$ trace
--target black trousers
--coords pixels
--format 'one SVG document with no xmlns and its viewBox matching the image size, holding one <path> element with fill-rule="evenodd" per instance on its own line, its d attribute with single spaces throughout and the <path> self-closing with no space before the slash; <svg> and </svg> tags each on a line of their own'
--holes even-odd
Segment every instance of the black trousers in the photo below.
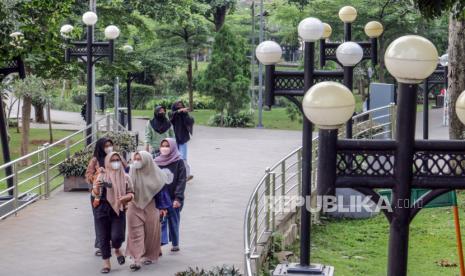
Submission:
<svg viewBox="0 0 465 276">
<path fill-rule="evenodd" d="M 98 231 L 96 219 L 96 210 L 97 209 L 93 208 L 92 203 L 94 199 L 94 198 L 91 194 L 90 198 L 91 202 L 91 207 L 93 214 L 94 219 L 94 223 L 95 237 L 94 248 L 100 249 L 100 247 L 98 237 L 97 231 Z"/>
<path fill-rule="evenodd" d="M 119 217 L 116 213 L 111 206 L 106 200 L 102 200 L 97 208 L 94 208 L 94 212 L 95 224 L 97 239 L 98 244 L 102 253 L 102 259 L 109 259 L 111 256 L 111 247 L 119 249 L 125 240 L 126 220 L 125 212 L 120 212 Z"/>
</svg>

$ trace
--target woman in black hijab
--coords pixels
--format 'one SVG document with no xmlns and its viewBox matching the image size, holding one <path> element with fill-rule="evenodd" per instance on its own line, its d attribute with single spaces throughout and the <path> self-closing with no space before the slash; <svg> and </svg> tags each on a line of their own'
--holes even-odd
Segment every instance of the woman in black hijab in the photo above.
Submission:
<svg viewBox="0 0 465 276">
<path fill-rule="evenodd" d="M 172 107 L 172 112 L 170 115 L 170 120 L 173 126 L 176 140 L 177 144 L 183 160 L 184 160 L 186 169 L 187 181 L 191 180 L 194 176 L 190 174 L 190 167 L 187 162 L 187 151 L 188 153 L 187 143 L 193 133 L 194 120 L 189 114 L 189 109 L 185 107 L 184 103 L 181 101 L 176 101 Z"/>
<path fill-rule="evenodd" d="M 166 108 L 163 106 L 157 106 L 154 112 L 154 116 L 152 120 L 148 121 L 145 129 L 145 142 L 146 148 L 145 146 L 146 151 L 151 152 L 154 157 L 159 156 L 159 149 L 161 141 L 167 138 L 174 138 L 174 132 L 172 126 L 170 122 L 166 116 Z"/>
<path fill-rule="evenodd" d="M 93 158 L 89 162 L 86 172 L 86 180 L 88 184 L 89 184 L 91 188 L 93 184 L 99 173 L 99 171 L 105 167 L 105 156 L 113 151 L 113 143 L 111 139 L 105 138 L 100 138 L 96 143 L 93 155 Z M 95 255 L 97 256 L 101 256 L 100 246 L 99 246 L 97 238 L 95 240 L 95 248 L 97 248 Z M 91 194 L 91 203 L 93 202 L 93 198 Z M 97 236 L 97 228 L 95 228 L 96 234 Z M 95 220 L 95 211 L 94 213 L 94 222 Z M 94 211 L 94 208 L 91 209 Z M 95 222 L 94 225 L 95 227 Z"/>
</svg>

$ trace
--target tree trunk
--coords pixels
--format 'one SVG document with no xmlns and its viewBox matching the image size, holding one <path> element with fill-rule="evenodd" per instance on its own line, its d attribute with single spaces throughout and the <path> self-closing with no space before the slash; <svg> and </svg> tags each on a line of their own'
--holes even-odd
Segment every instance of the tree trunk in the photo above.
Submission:
<svg viewBox="0 0 465 276">
<path fill-rule="evenodd" d="M 463 62 L 465 58 L 465 19 L 456 19 L 451 16 L 449 22 L 449 46 L 448 51 L 449 55 L 448 78 L 449 79 L 448 84 L 449 106 L 449 135 L 450 139 L 463 139 L 463 133 L 465 129 L 464 125 L 459 120 L 456 114 L 455 109 L 456 101 L 461 92 L 465 90 L 465 63 Z"/>
<path fill-rule="evenodd" d="M 49 142 L 50 144 L 53 143 L 53 136 L 52 127 L 51 110 L 51 104 L 49 101 L 47 104 L 47 115 L 49 130 Z"/>
<path fill-rule="evenodd" d="M 226 6 L 221 6 L 216 8 L 214 13 L 214 17 L 215 31 L 218 32 L 224 24 L 226 15 L 228 10 L 227 6 L 225 5 Z"/>
<path fill-rule="evenodd" d="M 28 154 L 29 138 L 30 122 L 32 99 L 31 97 L 24 97 L 23 99 L 22 112 L 22 119 L 21 117 L 22 124 L 21 128 L 22 130 L 21 151 L 21 155 L 23 156 Z M 29 159 L 22 162 L 20 163 L 23 165 L 27 165 L 31 163 Z"/>
<path fill-rule="evenodd" d="M 45 123 L 44 105 L 43 103 L 37 104 L 37 103 L 32 106 L 34 106 L 35 114 L 35 122 L 38 123 Z"/>
<path fill-rule="evenodd" d="M 188 64 L 187 70 L 186 72 L 188 83 L 189 103 L 189 107 L 192 112 L 194 110 L 193 99 L 193 79 L 192 60 L 192 54 L 190 49 L 187 45 L 188 49 L 186 52 L 186 57 Z"/>
</svg>

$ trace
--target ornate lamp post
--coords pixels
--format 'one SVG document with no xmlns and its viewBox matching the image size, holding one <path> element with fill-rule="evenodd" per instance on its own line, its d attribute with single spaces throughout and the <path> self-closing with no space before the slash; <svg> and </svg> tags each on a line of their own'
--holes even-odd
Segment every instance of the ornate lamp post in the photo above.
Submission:
<svg viewBox="0 0 465 276">
<path fill-rule="evenodd" d="M 69 41 L 69 35 L 73 30 L 73 26 L 66 24 L 61 27 L 60 32 L 62 35 L 72 47 L 67 47 L 65 51 L 65 61 L 69 62 L 71 57 L 77 57 L 87 64 L 87 99 L 86 120 L 87 128 L 86 133 L 87 141 L 87 145 L 92 144 L 92 134 L 93 114 L 93 105 L 94 97 L 92 73 L 93 67 L 97 61 L 105 57 L 107 57 L 111 63 L 114 58 L 114 40 L 119 37 L 120 31 L 116 26 L 112 25 L 107 26 L 104 31 L 105 37 L 109 41 L 103 42 L 94 42 L 94 26 L 97 22 L 98 18 L 96 13 L 89 11 L 82 15 L 82 20 L 87 27 L 86 41 Z"/>
<path fill-rule="evenodd" d="M 315 70 L 315 42 L 320 39 L 324 31 L 324 26 L 322 22 L 315 18 L 306 18 L 299 23 L 298 28 L 299 37 L 304 41 L 304 72 L 288 71 L 275 71 L 275 64 L 281 59 L 282 51 L 281 47 L 276 42 L 270 41 L 265 41 L 258 45 L 256 49 L 256 55 L 258 60 L 265 65 L 265 104 L 271 107 L 275 102 L 275 96 L 284 96 L 292 102 L 302 111 L 302 105 L 298 97 L 303 97 L 305 92 L 316 83 L 323 80 L 337 80 L 341 81 L 343 77 L 343 71 L 333 71 Z M 310 200 L 311 190 L 312 131 L 313 127 L 311 122 L 304 116 L 303 121 L 302 154 L 302 187 L 301 194 L 304 199 L 304 204 L 301 209 L 300 234 L 300 263 L 291 265 L 285 267 L 286 273 L 301 273 L 321 275 L 331 275 L 333 268 L 328 266 L 310 264 L 310 238 L 311 222 L 310 211 L 305 208 L 306 202 Z"/>
<path fill-rule="evenodd" d="M 360 61 L 370 59 L 373 65 L 377 65 L 378 38 L 383 32 L 383 28 L 382 24 L 376 21 L 368 22 L 365 26 L 364 31 L 371 41 L 356 42 L 352 42 L 352 23 L 357 19 L 357 10 L 351 6 L 344 6 L 339 11 L 339 17 L 344 24 L 344 42 L 327 42 L 326 40 L 331 36 L 332 30 L 331 26 L 325 23 L 324 27 L 325 31 L 324 34 L 320 40 L 320 66 L 324 67 L 327 60 L 337 61 L 343 68 L 344 74 L 344 83 L 351 91 L 353 88 L 353 69 Z M 346 138 L 352 138 L 352 122 L 350 119 L 346 125 Z"/>
<path fill-rule="evenodd" d="M 377 189 L 392 189 L 392 200 L 387 209 L 382 210 L 388 219 L 390 226 L 388 264 L 387 275 L 392 276 L 407 275 L 409 228 L 410 223 L 422 208 L 438 196 L 456 189 L 465 189 L 464 179 L 465 175 L 464 153 L 465 141 L 415 140 L 416 104 L 417 86 L 437 68 L 438 54 L 434 45 L 424 37 L 410 35 L 399 38 L 392 42 L 385 53 L 385 63 L 388 70 L 398 81 L 398 108 L 395 140 L 341 140 L 334 142 L 334 132 L 338 130 L 321 130 L 329 133 L 321 134 L 319 142 L 332 147 L 332 150 L 323 151 L 318 157 L 319 166 L 318 177 L 319 191 L 331 193 L 337 188 L 352 188 L 372 197 L 373 202 L 379 202 L 380 198 Z M 460 120 L 465 124 L 465 91 L 456 102 L 456 111 Z M 425 195 L 411 203 L 411 191 L 415 188 L 431 189 Z M 323 124 L 311 115 L 316 112 L 323 112 L 310 104 L 307 116 L 316 123 Z"/>
<path fill-rule="evenodd" d="M 438 84 L 442 84 L 447 90 L 448 82 L 448 54 L 445 54 L 440 57 L 438 66 L 434 72 L 423 82 L 423 139 L 429 139 L 429 101 L 428 96 L 430 91 L 434 86 Z"/>
</svg>

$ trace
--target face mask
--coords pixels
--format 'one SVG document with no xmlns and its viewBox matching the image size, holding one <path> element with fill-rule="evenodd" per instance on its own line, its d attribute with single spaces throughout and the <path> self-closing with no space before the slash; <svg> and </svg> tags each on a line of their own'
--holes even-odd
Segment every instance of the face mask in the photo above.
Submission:
<svg viewBox="0 0 465 276">
<path fill-rule="evenodd" d="M 133 163 L 133 167 L 136 169 L 141 169 L 142 167 L 142 163 L 139 161 L 134 161 Z"/>
<path fill-rule="evenodd" d="M 113 161 L 115 162 L 111 162 L 111 166 L 113 170 L 119 170 L 121 166 L 121 165 L 120 161 Z"/>
<path fill-rule="evenodd" d="M 113 148 L 111 145 L 110 147 L 106 147 L 104 150 L 106 154 L 108 154 L 112 152 L 113 152 Z"/>
<path fill-rule="evenodd" d="M 170 154 L 171 150 L 170 148 L 166 147 L 161 147 L 160 150 L 161 155 L 166 155 Z"/>
</svg>

